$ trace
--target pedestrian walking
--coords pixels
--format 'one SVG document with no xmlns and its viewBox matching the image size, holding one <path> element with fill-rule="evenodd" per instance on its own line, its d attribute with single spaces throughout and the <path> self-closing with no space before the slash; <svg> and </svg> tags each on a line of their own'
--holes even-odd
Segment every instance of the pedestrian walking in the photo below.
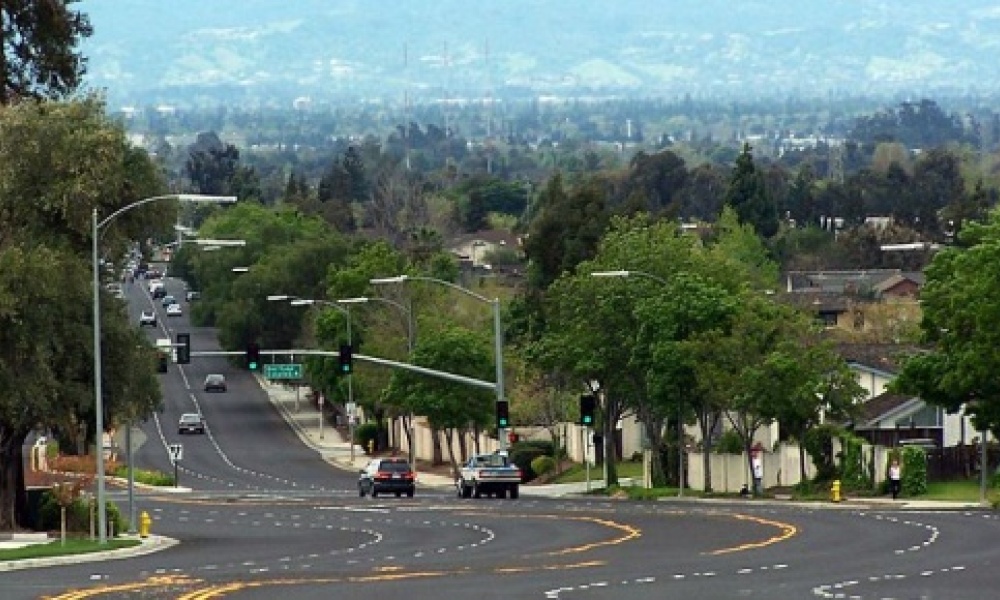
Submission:
<svg viewBox="0 0 1000 600">
<path fill-rule="evenodd" d="M 763 448 L 758 444 L 752 449 L 751 460 L 751 464 L 753 483 L 753 492 L 755 496 L 759 496 L 763 494 L 763 481 L 764 473 L 762 452 Z"/>
<path fill-rule="evenodd" d="M 888 474 L 890 491 L 893 500 L 896 500 L 901 490 L 901 467 L 898 459 L 893 458 L 890 464 Z"/>
</svg>

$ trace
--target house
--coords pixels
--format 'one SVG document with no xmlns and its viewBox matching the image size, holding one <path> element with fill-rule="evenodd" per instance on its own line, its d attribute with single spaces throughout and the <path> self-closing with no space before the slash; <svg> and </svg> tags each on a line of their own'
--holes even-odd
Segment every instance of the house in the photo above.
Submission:
<svg viewBox="0 0 1000 600">
<path fill-rule="evenodd" d="M 489 268 L 489 258 L 499 251 L 511 250 L 519 260 L 524 257 L 520 237 L 508 231 L 489 229 L 459 236 L 452 240 L 449 245 L 450 250 L 460 261 L 470 261 L 473 268 Z"/>
<path fill-rule="evenodd" d="M 854 432 L 873 444 L 894 447 L 907 442 L 919 440 L 938 448 L 946 448 L 970 443 L 978 434 L 972 425 L 970 417 L 963 412 L 949 415 L 943 408 L 929 405 L 918 397 L 912 395 L 891 393 L 888 389 L 890 383 L 898 374 L 902 361 L 908 355 L 918 350 L 914 347 L 894 344 L 843 344 L 838 349 L 856 375 L 860 384 L 867 392 L 860 414 L 853 424 Z"/>
<path fill-rule="evenodd" d="M 898 269 L 876 269 L 872 270 L 838 271 L 793 271 L 785 274 L 786 285 L 780 299 L 805 311 L 814 313 L 817 320 L 827 327 L 835 327 L 852 331 L 862 331 L 870 328 L 866 320 L 866 313 L 870 307 L 888 304 L 895 306 L 915 304 L 920 290 L 925 282 L 925 274 L 918 272 L 905 272 Z M 909 318 L 908 314 L 899 318 L 905 320 Z"/>
</svg>

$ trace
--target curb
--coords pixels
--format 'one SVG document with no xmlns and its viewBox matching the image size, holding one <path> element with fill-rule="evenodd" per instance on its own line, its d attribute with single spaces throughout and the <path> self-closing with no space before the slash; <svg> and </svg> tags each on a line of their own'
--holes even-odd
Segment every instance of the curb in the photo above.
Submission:
<svg viewBox="0 0 1000 600">
<path fill-rule="evenodd" d="M 168 549 L 178 544 L 178 540 L 162 536 L 151 536 L 142 539 L 142 543 L 136 547 L 69 555 L 9 561 L 0 561 L 0 572 L 5 572 L 42 567 L 116 560 L 137 557 Z"/>
</svg>

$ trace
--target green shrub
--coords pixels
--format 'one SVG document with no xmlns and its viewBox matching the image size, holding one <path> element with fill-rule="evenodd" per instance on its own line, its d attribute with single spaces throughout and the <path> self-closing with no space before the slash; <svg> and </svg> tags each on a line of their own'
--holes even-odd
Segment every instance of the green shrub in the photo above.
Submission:
<svg viewBox="0 0 1000 600">
<path fill-rule="evenodd" d="M 743 453 L 745 449 L 742 437 L 734 430 L 726 430 L 719 438 L 714 446 L 714 450 L 718 453 L 723 454 L 739 454 Z"/>
<path fill-rule="evenodd" d="M 803 446 L 815 465 L 817 470 L 814 480 L 818 482 L 827 482 L 837 478 L 838 474 L 833 449 L 833 439 L 840 434 L 840 428 L 833 425 L 821 425 L 807 431 L 804 437 Z"/>
<path fill-rule="evenodd" d="M 74 533 L 89 533 L 91 526 L 91 512 L 93 501 L 89 498 L 77 498 L 66 510 L 66 524 L 67 532 Z M 61 527 L 61 509 L 55 498 L 50 492 L 45 492 L 39 512 L 39 525 L 41 529 L 48 531 L 59 531 Z M 106 509 L 107 522 L 115 534 L 125 533 L 128 527 L 127 521 L 113 502 L 106 502 Z M 94 524 L 96 528 L 97 516 L 95 507 L 94 512 Z"/>
<path fill-rule="evenodd" d="M 870 469 L 871 464 L 864 454 L 863 447 L 865 440 L 852 434 L 842 433 L 841 438 L 842 449 L 841 453 L 840 478 L 843 491 L 871 490 L 874 486 L 874 475 Z"/>
<path fill-rule="evenodd" d="M 354 432 L 354 443 L 359 444 L 367 453 L 369 446 L 369 442 L 376 440 L 378 434 L 377 425 L 374 423 L 363 423 L 363 424 L 356 426 Z"/>
<path fill-rule="evenodd" d="M 554 452 L 554 445 L 551 441 L 532 440 L 514 443 L 509 449 L 509 455 L 512 462 L 522 470 L 522 480 L 526 482 L 532 480 L 538 476 L 532 467 L 532 461 L 540 456 L 552 456 Z"/>
<path fill-rule="evenodd" d="M 532 460 L 530 465 L 533 472 L 538 476 L 544 475 L 550 473 L 555 469 L 556 463 L 555 459 L 551 456 L 541 455 Z"/>
<path fill-rule="evenodd" d="M 914 446 L 902 448 L 901 454 L 901 464 L 902 470 L 901 491 L 904 496 L 918 496 L 927 492 L 927 459 L 925 449 Z"/>
<path fill-rule="evenodd" d="M 136 482 L 151 486 L 166 487 L 174 486 L 175 482 L 172 474 L 163 473 L 159 471 L 138 469 L 133 469 L 133 478 Z M 113 475 L 127 480 L 128 474 L 128 466 L 119 466 L 113 470 Z"/>
</svg>

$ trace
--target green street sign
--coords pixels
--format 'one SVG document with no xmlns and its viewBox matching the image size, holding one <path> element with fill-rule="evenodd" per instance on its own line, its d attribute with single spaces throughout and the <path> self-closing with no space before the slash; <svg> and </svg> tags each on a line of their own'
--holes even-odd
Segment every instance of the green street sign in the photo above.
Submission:
<svg viewBox="0 0 1000 600">
<path fill-rule="evenodd" d="M 297 380 L 302 378 L 303 370 L 301 364 L 264 364 L 264 374 L 265 378 L 270 379 Z"/>
</svg>

